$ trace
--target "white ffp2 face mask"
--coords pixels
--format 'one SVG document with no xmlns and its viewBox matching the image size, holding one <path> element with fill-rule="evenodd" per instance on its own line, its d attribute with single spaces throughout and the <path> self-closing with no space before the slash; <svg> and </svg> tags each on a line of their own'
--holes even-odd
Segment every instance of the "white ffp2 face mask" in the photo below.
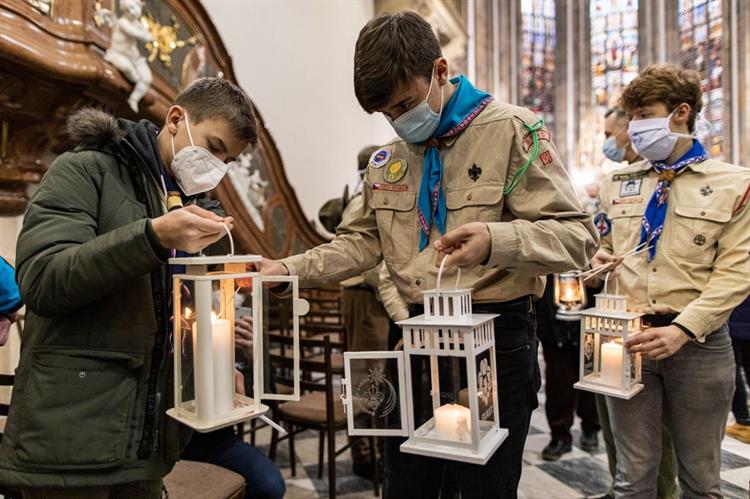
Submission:
<svg viewBox="0 0 750 499">
<path fill-rule="evenodd" d="M 226 174 L 230 165 L 223 162 L 206 149 L 195 145 L 191 134 L 188 116 L 186 112 L 185 121 L 190 144 L 175 153 L 174 136 L 170 134 L 173 157 L 171 164 L 171 168 L 176 181 L 185 194 L 191 196 L 214 189 L 220 182 Z"/>
<path fill-rule="evenodd" d="M 689 138 L 695 138 L 695 134 L 684 134 L 673 132 L 670 127 L 671 118 L 676 110 L 667 117 L 661 117 L 630 121 L 628 129 L 631 144 L 636 153 L 650 161 L 662 161 L 668 158 L 673 151 L 677 141 L 680 137 Z"/>
</svg>

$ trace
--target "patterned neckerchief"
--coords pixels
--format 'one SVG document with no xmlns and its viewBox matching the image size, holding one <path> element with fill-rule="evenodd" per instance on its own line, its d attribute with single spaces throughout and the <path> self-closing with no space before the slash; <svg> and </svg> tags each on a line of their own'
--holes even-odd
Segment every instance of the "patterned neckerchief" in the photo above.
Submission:
<svg viewBox="0 0 750 499">
<path fill-rule="evenodd" d="M 652 162 L 652 166 L 659 175 L 659 181 L 645 211 L 642 223 L 640 246 L 649 241 L 648 260 L 650 263 L 655 257 L 657 242 L 664 228 L 668 204 L 668 197 L 672 183 L 676 176 L 683 172 L 688 165 L 704 161 L 709 158 L 699 140 L 693 140 L 693 146 L 676 163 L 669 165 L 662 161 Z"/>
</svg>

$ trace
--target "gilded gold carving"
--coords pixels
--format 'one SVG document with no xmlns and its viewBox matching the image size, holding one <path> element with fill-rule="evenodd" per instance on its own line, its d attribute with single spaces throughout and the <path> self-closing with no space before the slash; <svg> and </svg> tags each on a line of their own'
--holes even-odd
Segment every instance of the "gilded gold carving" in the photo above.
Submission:
<svg viewBox="0 0 750 499">
<path fill-rule="evenodd" d="M 158 58 L 165 68 L 172 70 L 172 58 L 173 52 L 187 45 L 194 45 L 196 41 L 195 35 L 185 40 L 180 40 L 178 33 L 180 26 L 175 15 L 171 16 L 172 25 L 163 25 L 149 14 L 142 17 L 141 21 L 146 25 L 152 36 L 153 40 L 145 45 L 149 53 L 148 60 L 150 64 Z"/>
<path fill-rule="evenodd" d="M 51 16 L 53 5 L 53 0 L 26 0 L 29 5 L 43 14 L 47 16 Z"/>
</svg>

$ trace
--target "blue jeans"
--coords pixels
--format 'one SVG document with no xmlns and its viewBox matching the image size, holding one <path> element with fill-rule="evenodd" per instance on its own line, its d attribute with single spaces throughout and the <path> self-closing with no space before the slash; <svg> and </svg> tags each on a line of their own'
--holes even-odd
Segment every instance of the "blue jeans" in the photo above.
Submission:
<svg viewBox="0 0 750 499">
<path fill-rule="evenodd" d="M 227 428 L 204 434 L 195 432 L 188 445 L 181 455 L 183 459 L 209 463 L 225 468 L 239 474 L 245 478 L 246 486 L 246 499 L 283 499 L 286 490 L 284 480 L 277 466 L 259 450 L 251 445 L 240 440 L 234 433 L 232 428 Z"/>
<path fill-rule="evenodd" d="M 662 410 L 666 411 L 664 420 L 671 433 L 678 466 L 678 477 L 683 498 L 722 498 L 720 488 L 721 444 L 734 390 L 735 367 L 731 342 L 727 327 L 723 326 L 707 337 L 705 343 L 689 342 L 673 356 L 658 362 L 643 357 L 643 391 L 630 400 L 606 397 L 617 454 L 617 467 L 614 491 L 616 498 L 655 498 L 657 493 L 657 479 L 662 451 L 661 446 Z"/>
<path fill-rule="evenodd" d="M 503 304 L 489 305 L 474 304 L 474 313 L 502 313 L 495 321 L 495 333 L 500 421 L 500 427 L 509 429 L 509 435 L 486 464 L 481 466 L 415 455 L 400 452 L 399 447 L 405 438 L 385 438 L 385 454 L 384 499 L 430 499 L 440 497 L 452 497 L 459 490 L 463 499 L 515 499 L 522 469 L 523 450 L 530 423 L 531 414 L 538 404 L 536 393 L 540 386 L 540 373 L 537 358 L 536 320 L 528 305 L 523 309 L 508 310 Z M 401 329 L 397 327 L 391 331 L 391 344 L 401 336 Z M 430 402 L 423 404 L 431 410 Z"/>
</svg>

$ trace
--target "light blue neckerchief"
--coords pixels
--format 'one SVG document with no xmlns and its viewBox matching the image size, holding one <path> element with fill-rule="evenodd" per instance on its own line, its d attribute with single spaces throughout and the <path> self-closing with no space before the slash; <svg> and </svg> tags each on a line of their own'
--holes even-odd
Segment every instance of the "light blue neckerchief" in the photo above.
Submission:
<svg viewBox="0 0 750 499">
<path fill-rule="evenodd" d="M 441 139 L 447 138 L 457 135 L 467 127 L 493 99 L 491 95 L 475 88 L 465 76 L 461 75 L 449 81 L 457 87 L 442 112 L 439 125 L 431 138 L 425 142 L 427 146 L 424 156 L 422 179 L 418 199 L 418 213 L 420 225 L 420 252 L 428 245 L 430 232 L 433 220 L 441 234 L 445 234 L 446 210 L 445 192 L 442 185 L 443 167 L 443 161 L 438 148 Z"/>
</svg>

